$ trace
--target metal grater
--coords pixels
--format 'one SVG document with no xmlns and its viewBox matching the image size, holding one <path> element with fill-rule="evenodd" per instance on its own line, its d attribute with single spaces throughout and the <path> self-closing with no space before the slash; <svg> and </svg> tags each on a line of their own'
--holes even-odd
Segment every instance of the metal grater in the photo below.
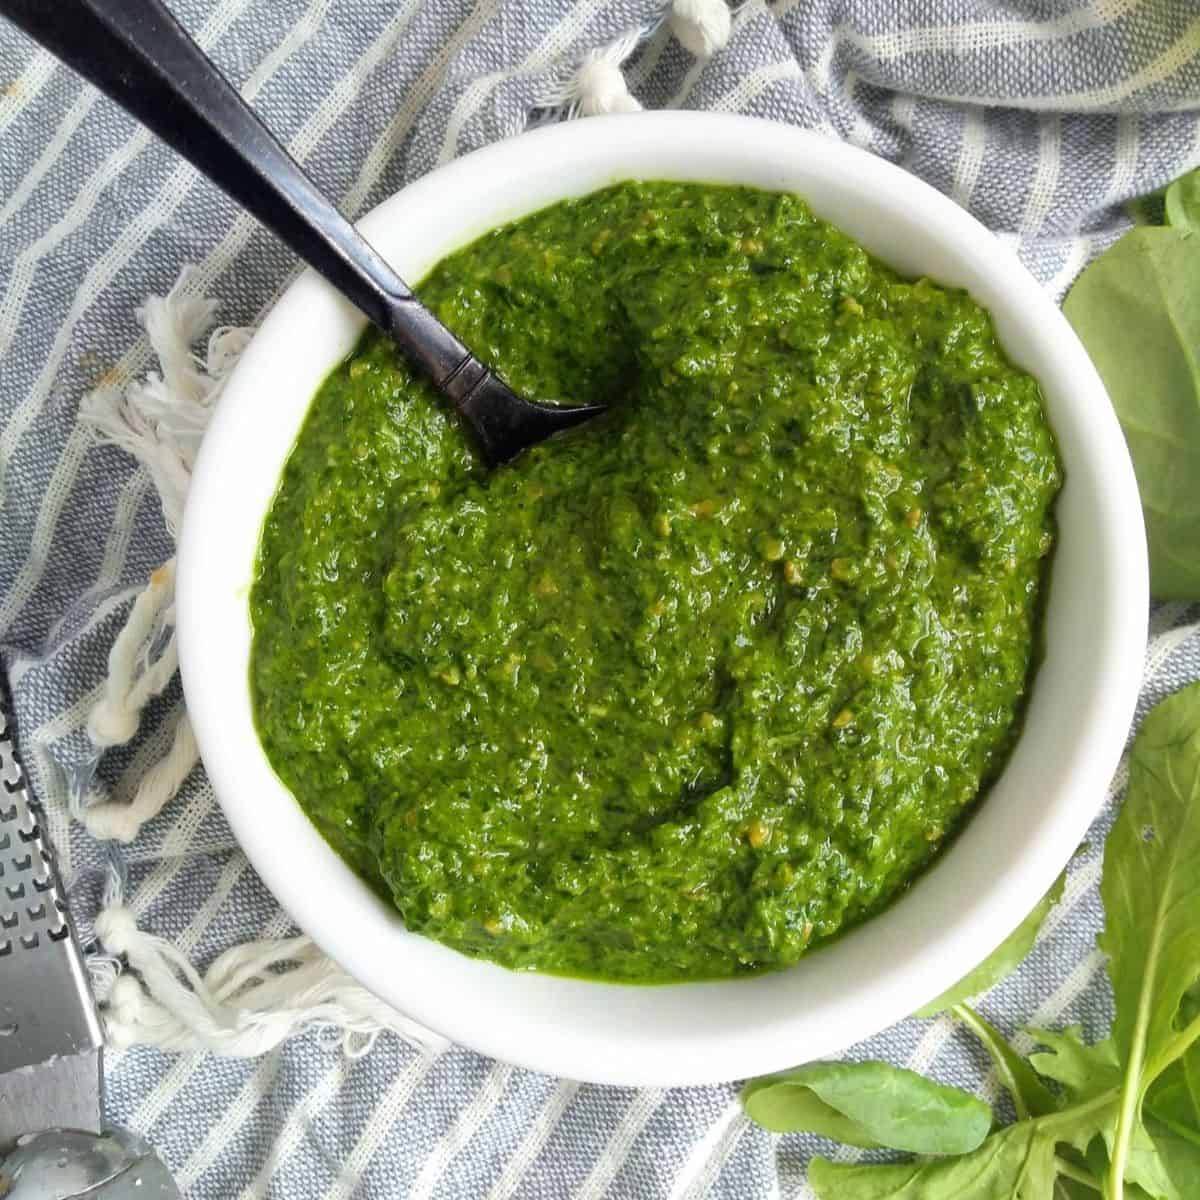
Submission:
<svg viewBox="0 0 1200 1200">
<path fill-rule="evenodd" d="M 101 1031 L 80 949 L 71 924 L 40 809 L 30 798 L 3 711 L 0 707 L 0 1154 L 22 1134 L 60 1127 L 99 1132 L 102 1124 Z"/>
</svg>

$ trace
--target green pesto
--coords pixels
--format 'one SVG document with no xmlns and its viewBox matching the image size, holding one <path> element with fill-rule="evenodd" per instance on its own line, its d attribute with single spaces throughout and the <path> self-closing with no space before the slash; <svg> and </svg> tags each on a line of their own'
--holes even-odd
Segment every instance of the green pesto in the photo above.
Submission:
<svg viewBox="0 0 1200 1200">
<path fill-rule="evenodd" d="M 937 854 L 1002 767 L 1015 738 L 1037 644 L 1039 601 L 1061 474 L 1035 380 L 1006 361 L 986 313 L 963 292 L 900 278 L 791 195 L 712 186 L 652 183 L 618 185 L 501 227 L 438 264 L 420 289 L 426 302 L 521 392 L 546 399 L 608 401 L 612 414 L 488 474 L 467 438 L 381 336 L 370 332 L 317 393 L 265 525 L 252 601 L 251 686 L 261 737 L 273 766 L 328 842 L 395 904 L 409 929 L 512 967 L 638 981 L 724 976 L 787 964 L 893 900 Z"/>
</svg>

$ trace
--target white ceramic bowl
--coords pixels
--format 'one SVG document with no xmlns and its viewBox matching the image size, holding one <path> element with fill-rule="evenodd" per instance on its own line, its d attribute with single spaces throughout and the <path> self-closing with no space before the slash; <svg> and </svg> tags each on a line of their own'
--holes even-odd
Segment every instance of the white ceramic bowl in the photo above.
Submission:
<svg viewBox="0 0 1200 1200">
<path fill-rule="evenodd" d="M 226 386 L 196 464 L 183 527 L 178 572 L 178 632 L 185 693 L 202 756 L 231 825 L 255 868 L 299 925 L 371 991 L 426 1025 L 477 1051 L 542 1071 L 584 1080 L 641 1085 L 700 1084 L 760 1074 L 833 1053 L 905 1016 L 972 968 L 1010 932 L 1067 862 L 1100 806 L 1125 740 L 1140 680 L 1148 601 L 1145 545 L 1137 492 L 1124 441 L 1099 378 L 1061 313 L 1009 251 L 951 201 L 898 168 L 863 152 L 781 125 L 719 114 L 655 113 L 577 121 L 520 136 L 446 165 L 382 204 L 361 222 L 364 233 L 409 281 L 417 281 L 439 258 L 494 226 L 561 199 L 629 178 L 732 182 L 800 192 L 817 210 L 901 271 L 964 287 L 992 312 L 1007 352 L 1041 381 L 1066 470 L 1046 622 L 1046 654 L 1033 690 L 1024 731 L 1004 774 L 964 831 L 930 871 L 887 911 L 786 971 L 732 981 L 649 987 L 621 986 L 507 971 L 414 935 L 328 848 L 272 771 L 255 735 L 247 682 L 251 631 L 246 603 L 260 526 L 309 403 L 325 375 L 354 345 L 365 320 L 311 272 L 301 276 L 269 314 Z"/>
</svg>

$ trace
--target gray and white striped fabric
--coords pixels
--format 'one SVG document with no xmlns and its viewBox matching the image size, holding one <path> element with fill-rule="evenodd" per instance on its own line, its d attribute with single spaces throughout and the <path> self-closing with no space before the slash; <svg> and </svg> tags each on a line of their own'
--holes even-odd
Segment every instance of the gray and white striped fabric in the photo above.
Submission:
<svg viewBox="0 0 1200 1200">
<path fill-rule="evenodd" d="M 588 52 L 641 28 L 647 32 L 624 70 L 643 106 L 734 110 L 823 130 L 899 162 L 957 200 L 997 232 L 1055 295 L 1124 227 L 1119 202 L 1157 187 L 1200 161 L 1200 7 L 1192 0 L 745 0 L 736 11 L 730 45 L 706 63 L 691 58 L 661 23 L 666 0 L 173 0 L 180 16 L 320 183 L 353 216 L 440 162 L 549 118 L 538 103 Z M 174 552 L 150 480 L 118 449 L 98 446 L 76 420 L 81 395 L 100 381 L 137 377 L 153 364 L 134 312 L 148 294 L 165 294 L 186 262 L 199 264 L 189 286 L 223 298 L 221 321 L 252 324 L 295 271 L 292 259 L 217 192 L 98 95 L 5 25 L 0 30 L 0 658 L 33 786 L 45 804 L 85 937 L 110 863 L 122 872 L 137 919 L 203 964 L 229 945 L 291 928 L 234 844 L 201 770 L 130 847 L 92 842 L 68 813 L 69 788 L 92 772 L 97 796 L 127 799 L 147 766 L 162 756 L 182 703 L 176 683 L 151 707 L 138 740 L 99 759 L 84 730 L 115 634 L 149 572 Z M 733 1088 L 636 1091 L 585 1086 L 529 1073 L 455 1049 L 432 1061 L 387 1035 L 356 1060 L 309 1033 L 252 1062 L 131 1048 L 109 1056 L 110 1115 L 160 1146 L 190 1197 L 598 1197 L 801 1196 L 813 1140 L 766 1135 L 739 1115 Z M 1000 1027 L 1080 1021 L 1092 1036 L 1104 1030 L 1111 1008 L 1097 950 L 1099 853 L 1120 780 L 1030 961 L 988 997 L 983 1008 Z M 945 1020 L 907 1021 L 851 1051 L 900 1063 L 995 1094 L 978 1053 Z M 1153 613 L 1141 709 L 1200 673 L 1198 612 L 1172 604 Z"/>
</svg>

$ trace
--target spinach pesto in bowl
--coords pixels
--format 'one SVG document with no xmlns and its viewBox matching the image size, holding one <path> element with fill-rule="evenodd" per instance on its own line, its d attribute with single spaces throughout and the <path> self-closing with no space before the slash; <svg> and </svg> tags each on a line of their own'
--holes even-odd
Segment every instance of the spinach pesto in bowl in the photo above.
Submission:
<svg viewBox="0 0 1200 1200">
<path fill-rule="evenodd" d="M 1036 654 L 1040 601 L 1061 473 L 1035 380 L 1006 361 L 987 314 L 963 292 L 901 278 L 791 195 L 695 184 L 629 183 L 554 206 L 493 232 L 441 262 L 423 282 L 422 298 L 521 393 L 550 399 L 607 401 L 611 414 L 487 473 L 465 435 L 382 336 L 371 331 L 318 392 L 265 523 L 252 599 L 251 691 L 262 742 L 273 766 L 328 842 L 399 909 L 407 928 L 508 966 L 637 982 L 719 977 L 786 964 L 887 904 L 933 859 L 1001 769 L 1015 740 Z"/>
</svg>

